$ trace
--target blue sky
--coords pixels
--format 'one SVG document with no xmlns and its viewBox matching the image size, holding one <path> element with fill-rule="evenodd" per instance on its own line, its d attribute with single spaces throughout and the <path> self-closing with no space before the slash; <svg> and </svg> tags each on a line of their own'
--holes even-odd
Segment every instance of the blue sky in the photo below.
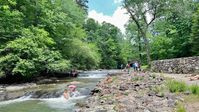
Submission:
<svg viewBox="0 0 199 112">
<path fill-rule="evenodd" d="M 122 9 L 121 3 L 122 5 L 121 1 L 123 0 L 88 0 L 89 3 L 88 4 L 89 8 L 88 13 L 88 18 L 92 18 L 99 22 L 100 23 L 104 22 L 104 21 L 108 23 L 110 23 L 114 25 L 120 29 L 124 34 L 125 31 L 125 27 L 124 27 L 126 23 L 127 23 L 129 19 L 129 15 L 125 13 L 127 13 L 127 12 L 123 7 Z"/>
<path fill-rule="evenodd" d="M 104 13 L 103 14 L 111 16 L 115 11 L 121 4 L 119 1 L 121 0 L 87 0 L 89 1 L 88 5 L 89 7 L 89 11 L 94 10 L 100 13 Z"/>
</svg>

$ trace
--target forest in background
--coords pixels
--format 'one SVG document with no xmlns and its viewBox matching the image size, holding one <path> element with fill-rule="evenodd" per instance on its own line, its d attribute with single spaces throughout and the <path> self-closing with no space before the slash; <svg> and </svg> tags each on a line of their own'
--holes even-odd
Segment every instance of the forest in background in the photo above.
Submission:
<svg viewBox="0 0 199 112">
<path fill-rule="evenodd" d="M 130 20 L 126 25 L 126 34 L 121 33 L 120 29 L 109 23 L 104 22 L 101 24 L 92 19 L 87 18 L 87 0 L 0 0 L 0 76 L 10 76 L 21 75 L 25 77 L 31 77 L 49 73 L 64 72 L 74 69 L 86 70 L 102 68 L 103 69 L 110 69 L 119 68 L 121 64 L 126 65 L 127 62 L 133 60 L 138 60 L 143 64 L 150 64 L 151 59 L 152 60 L 185 57 L 199 55 L 199 8 L 198 1 L 190 0 L 123 0 L 123 8 L 125 8 L 130 16 Z M 150 14 L 151 20 L 147 21 L 147 14 Z"/>
</svg>

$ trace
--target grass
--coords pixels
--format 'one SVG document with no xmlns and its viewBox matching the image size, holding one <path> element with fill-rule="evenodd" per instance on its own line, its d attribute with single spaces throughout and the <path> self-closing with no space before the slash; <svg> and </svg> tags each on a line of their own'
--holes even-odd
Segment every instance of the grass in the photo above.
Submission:
<svg viewBox="0 0 199 112">
<path fill-rule="evenodd" d="M 152 88 L 152 92 L 153 91 L 156 93 L 165 94 L 163 92 L 165 91 L 165 87 L 161 85 L 162 86 L 155 86 Z"/>
<path fill-rule="evenodd" d="M 141 66 L 141 69 L 145 71 L 146 71 L 150 68 L 149 67 L 148 65 L 145 65 Z"/>
<path fill-rule="evenodd" d="M 166 85 L 167 85 L 167 87 L 171 93 L 182 92 L 189 91 L 194 95 L 198 95 L 199 97 L 199 86 L 198 85 L 194 85 L 188 86 L 185 82 L 181 82 L 174 80 L 169 80 Z"/>
<path fill-rule="evenodd" d="M 186 91 L 188 87 L 185 82 L 180 82 L 173 80 L 171 80 L 167 82 L 167 86 L 170 92 L 172 93 L 181 92 L 185 92 Z"/>
<path fill-rule="evenodd" d="M 192 93 L 192 94 L 197 95 L 199 95 L 199 86 L 197 85 L 191 85 L 189 88 Z"/>
<path fill-rule="evenodd" d="M 140 76 L 136 76 L 132 78 L 132 81 L 140 81 L 144 79 L 144 77 Z"/>
<path fill-rule="evenodd" d="M 186 112 L 186 109 L 183 104 L 180 103 L 177 105 L 176 112 Z"/>
</svg>

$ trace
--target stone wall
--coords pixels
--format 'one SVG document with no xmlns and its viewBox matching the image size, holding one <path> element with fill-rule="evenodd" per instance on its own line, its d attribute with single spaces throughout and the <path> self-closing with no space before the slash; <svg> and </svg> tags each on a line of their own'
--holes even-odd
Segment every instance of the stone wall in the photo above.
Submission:
<svg viewBox="0 0 199 112">
<path fill-rule="evenodd" d="M 184 74 L 193 73 L 199 73 L 199 56 L 194 56 L 196 57 L 191 57 L 181 58 L 171 59 L 161 60 L 153 61 L 151 65 L 151 70 L 154 72 L 172 73 Z"/>
</svg>

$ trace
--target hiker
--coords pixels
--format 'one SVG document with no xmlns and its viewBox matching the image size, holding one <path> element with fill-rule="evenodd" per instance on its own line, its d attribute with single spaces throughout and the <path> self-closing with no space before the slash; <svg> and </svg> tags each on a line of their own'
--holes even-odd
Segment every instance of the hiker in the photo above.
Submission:
<svg viewBox="0 0 199 112">
<path fill-rule="evenodd" d="M 130 63 L 128 63 L 127 62 L 126 67 L 128 74 L 130 73 Z"/>
<path fill-rule="evenodd" d="M 138 70 L 139 65 L 138 62 L 135 62 L 134 64 L 135 68 L 135 71 L 139 71 Z"/>
<path fill-rule="evenodd" d="M 123 64 L 120 65 L 121 70 L 123 70 Z"/>
<path fill-rule="evenodd" d="M 77 77 L 78 75 L 78 73 L 76 69 L 71 70 L 71 73 L 69 73 L 73 76 L 71 77 Z"/>
</svg>

